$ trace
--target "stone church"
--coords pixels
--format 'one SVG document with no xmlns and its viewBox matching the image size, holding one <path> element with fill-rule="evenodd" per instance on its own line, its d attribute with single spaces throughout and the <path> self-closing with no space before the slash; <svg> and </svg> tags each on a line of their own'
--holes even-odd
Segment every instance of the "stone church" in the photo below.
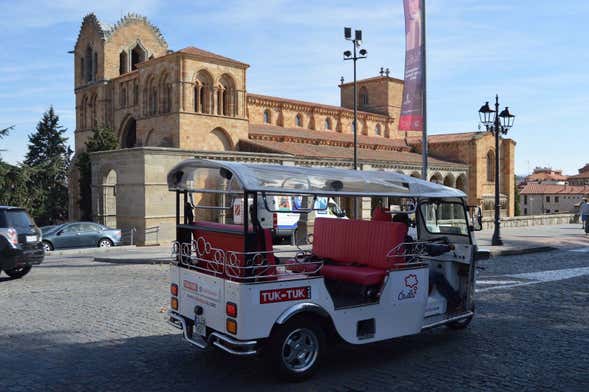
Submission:
<svg viewBox="0 0 589 392">
<path fill-rule="evenodd" d="M 352 167 L 353 145 L 353 87 L 351 83 L 340 83 L 341 107 L 250 93 L 246 87 L 248 64 L 193 47 L 170 51 L 162 33 L 144 17 L 131 13 L 112 25 L 103 23 L 90 13 L 83 20 L 74 50 L 76 111 L 75 152 L 82 152 L 94 128 L 105 126 L 113 129 L 119 141 L 119 149 L 92 154 L 92 208 L 95 221 L 125 229 L 136 228 L 136 239 L 140 245 L 155 241 L 145 234 L 150 228 L 159 227 L 159 243 L 171 240 L 174 234 L 174 207 L 172 194 L 166 190 L 166 173 L 179 161 L 194 157 L 291 165 Z M 358 81 L 358 156 L 360 169 L 393 171 L 419 177 L 421 172 L 420 133 L 398 130 L 403 81 L 382 73 L 377 76 Z M 469 196 L 469 203 L 483 206 L 487 213 L 493 208 L 495 158 L 493 136 L 485 132 L 433 135 L 429 139 L 429 180 L 464 190 Z M 512 216 L 514 211 L 514 140 L 503 138 L 501 148 L 501 200 L 504 215 Z M 70 185 L 70 217 L 77 220 L 80 216 L 78 172 L 72 171 Z"/>
</svg>

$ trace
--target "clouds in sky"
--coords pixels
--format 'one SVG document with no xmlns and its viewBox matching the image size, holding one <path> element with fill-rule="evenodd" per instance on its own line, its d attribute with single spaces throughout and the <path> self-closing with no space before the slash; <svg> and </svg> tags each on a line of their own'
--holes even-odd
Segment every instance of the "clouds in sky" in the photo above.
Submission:
<svg viewBox="0 0 589 392">
<path fill-rule="evenodd" d="M 3 158 L 13 162 L 21 160 L 26 150 L 27 135 L 32 132 L 43 111 L 53 103 L 72 142 L 74 129 L 73 58 L 66 52 L 73 48 L 84 15 L 93 11 L 105 23 L 113 23 L 129 11 L 146 15 L 163 33 L 173 50 L 192 45 L 249 63 L 247 91 L 338 105 L 339 99 L 338 78 L 352 79 L 351 63 L 342 61 L 342 52 L 350 47 L 343 37 L 343 26 L 363 29 L 368 58 L 359 62 L 359 77 L 375 76 L 381 66 L 390 68 L 393 76 L 402 78 L 404 58 L 403 10 L 401 0 L 359 1 L 222 1 L 104 0 L 97 2 L 67 0 L 15 2 L 0 0 L 0 27 L 3 31 L 0 46 L 0 128 L 15 124 L 10 137 L 2 142 Z M 432 133 L 476 131 L 479 106 L 499 92 L 502 103 L 509 106 L 517 116 L 511 136 L 518 142 L 516 152 L 516 172 L 523 173 L 531 166 L 548 164 L 572 174 L 588 160 L 583 146 L 574 142 L 585 137 L 585 109 L 588 105 L 589 76 L 586 69 L 589 54 L 581 37 L 589 36 L 584 16 L 589 12 L 589 2 L 579 0 L 556 3 L 526 0 L 489 3 L 476 0 L 428 0 L 428 123 Z"/>
</svg>

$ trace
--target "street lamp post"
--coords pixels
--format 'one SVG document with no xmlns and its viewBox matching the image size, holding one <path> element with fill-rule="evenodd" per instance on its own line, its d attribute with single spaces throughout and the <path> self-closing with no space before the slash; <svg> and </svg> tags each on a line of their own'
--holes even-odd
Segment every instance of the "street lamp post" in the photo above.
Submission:
<svg viewBox="0 0 589 392">
<path fill-rule="evenodd" d="M 352 38 L 352 29 L 349 27 L 344 27 L 344 35 L 345 39 L 351 41 L 353 44 L 353 52 L 349 51 L 350 50 L 344 52 L 344 60 L 353 60 L 353 114 L 354 118 L 353 123 L 353 155 L 354 153 L 353 162 L 353 169 L 357 171 L 357 98 L 357 90 L 356 67 L 356 63 L 358 59 L 366 58 L 367 51 L 364 49 L 359 49 L 359 57 L 356 50 L 360 47 L 362 39 L 362 30 L 355 30 L 354 38 Z"/>
<path fill-rule="evenodd" d="M 485 126 L 486 130 L 492 133 L 495 137 L 495 194 L 494 231 L 492 241 L 492 246 L 499 246 L 503 245 L 500 234 L 500 177 L 500 164 L 499 143 L 501 134 L 506 135 L 508 131 L 513 125 L 515 116 L 509 112 L 508 106 L 499 114 L 499 102 L 498 95 L 495 96 L 495 110 L 491 109 L 488 101 L 479 110 L 480 122 Z"/>
</svg>

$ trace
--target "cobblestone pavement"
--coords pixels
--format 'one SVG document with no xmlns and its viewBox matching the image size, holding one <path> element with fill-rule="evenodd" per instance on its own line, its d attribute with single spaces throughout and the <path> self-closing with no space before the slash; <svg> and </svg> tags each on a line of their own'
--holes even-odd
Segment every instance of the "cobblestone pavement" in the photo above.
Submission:
<svg viewBox="0 0 589 392">
<path fill-rule="evenodd" d="M 283 384 L 271 375 L 262 361 L 255 359 L 238 359 L 219 354 L 201 353 L 182 340 L 179 333 L 163 322 L 162 307 L 168 302 L 167 265 L 117 265 L 92 262 L 82 256 L 50 258 L 21 280 L 0 279 L 0 391 L 144 391 L 167 390 L 181 391 L 216 390 L 317 390 L 345 391 L 412 390 L 451 391 L 512 390 L 589 391 L 589 270 L 589 252 L 561 250 L 539 254 L 496 258 L 483 263 L 477 297 L 477 315 L 470 327 L 462 331 L 452 331 L 443 327 L 418 335 L 360 347 L 339 345 L 330 349 L 317 376 L 302 384 Z M 568 271 L 558 275 L 553 270 Z M 540 271 L 544 274 L 527 274 Z"/>
</svg>

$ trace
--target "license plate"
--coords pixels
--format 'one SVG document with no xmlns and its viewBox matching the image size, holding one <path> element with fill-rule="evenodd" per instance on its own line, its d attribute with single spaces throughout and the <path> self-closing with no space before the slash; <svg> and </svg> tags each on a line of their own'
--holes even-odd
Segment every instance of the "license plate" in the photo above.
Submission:
<svg viewBox="0 0 589 392">
<path fill-rule="evenodd" d="M 195 333 L 201 336 L 205 336 L 206 334 L 206 325 L 205 318 L 201 316 L 197 315 L 195 317 L 195 323 L 194 325 Z"/>
<path fill-rule="evenodd" d="M 26 236 L 26 242 L 36 242 L 37 240 L 37 236 L 33 235 L 28 235 L 30 236 Z"/>
</svg>

